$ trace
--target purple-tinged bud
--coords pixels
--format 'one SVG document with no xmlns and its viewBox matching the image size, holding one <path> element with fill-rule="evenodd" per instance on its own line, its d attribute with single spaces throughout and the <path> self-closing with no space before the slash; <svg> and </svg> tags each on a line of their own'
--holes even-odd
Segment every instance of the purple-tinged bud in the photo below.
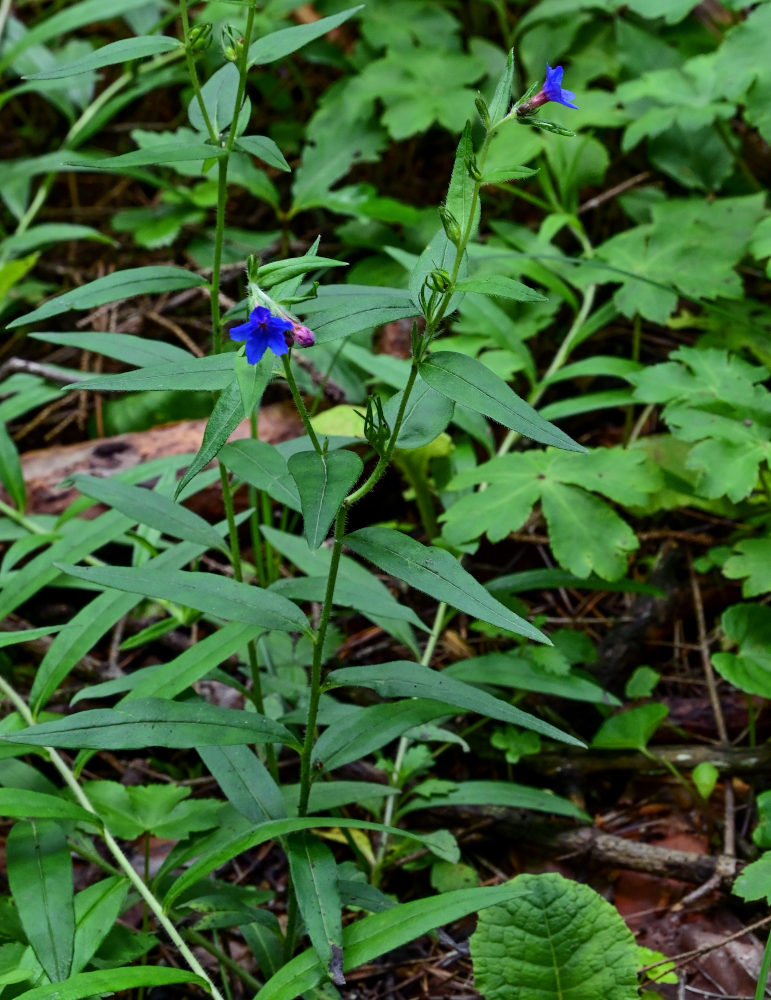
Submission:
<svg viewBox="0 0 771 1000">
<path fill-rule="evenodd" d="M 308 327 L 293 321 L 290 333 L 291 338 L 296 346 L 306 348 L 315 345 L 315 338 L 314 334 Z"/>
<path fill-rule="evenodd" d="M 544 104 L 551 101 L 574 109 L 578 108 L 573 102 L 576 94 L 561 87 L 563 72 L 563 67 L 559 66 L 553 68 L 547 63 L 546 79 L 541 90 L 531 98 L 518 105 L 516 109 L 516 114 L 520 118 L 530 114 Z"/>
</svg>

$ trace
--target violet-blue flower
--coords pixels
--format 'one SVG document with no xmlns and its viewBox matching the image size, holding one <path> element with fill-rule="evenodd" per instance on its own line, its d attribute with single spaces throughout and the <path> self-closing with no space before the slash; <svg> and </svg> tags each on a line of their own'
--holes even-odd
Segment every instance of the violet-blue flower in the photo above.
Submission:
<svg viewBox="0 0 771 1000">
<path fill-rule="evenodd" d="M 246 323 L 242 324 L 231 329 L 229 335 L 231 339 L 239 341 L 246 340 L 246 359 L 251 364 L 259 363 L 268 347 L 275 355 L 282 355 L 287 353 L 289 349 L 285 335 L 285 331 L 290 330 L 292 326 L 290 321 L 273 316 L 268 308 L 261 306 L 257 306 L 252 310 Z"/>
<path fill-rule="evenodd" d="M 541 90 L 528 100 L 517 106 L 516 111 L 518 118 L 528 115 L 547 102 L 555 102 L 577 110 L 577 105 L 572 102 L 576 95 L 572 92 L 563 88 L 561 84 L 564 70 L 562 66 L 557 66 L 553 68 L 547 63 L 546 79 Z"/>
</svg>

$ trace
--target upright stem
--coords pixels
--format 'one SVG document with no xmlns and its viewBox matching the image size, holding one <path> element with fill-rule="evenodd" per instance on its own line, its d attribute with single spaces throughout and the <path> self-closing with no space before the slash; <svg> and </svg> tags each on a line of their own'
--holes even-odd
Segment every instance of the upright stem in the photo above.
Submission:
<svg viewBox="0 0 771 1000">
<path fill-rule="evenodd" d="M 294 402 L 303 423 L 306 431 L 316 452 L 321 454 L 322 449 L 317 436 L 313 427 L 306 407 L 298 388 L 290 363 L 291 355 L 288 353 L 281 356 L 287 382 Z"/>
<path fill-rule="evenodd" d="M 77 802 L 87 811 L 95 817 L 105 843 L 119 867 L 178 949 L 191 970 L 206 983 L 214 1000 L 224 1000 L 217 988 L 177 930 L 173 923 L 164 912 L 161 904 L 135 870 L 126 856 L 111 834 L 105 827 L 97 811 L 83 791 L 67 764 L 53 747 L 44 747 L 52 763 L 72 792 Z M 0 675 L 0 689 L 11 701 L 29 727 L 36 724 L 27 705 L 12 687 Z"/>
</svg>

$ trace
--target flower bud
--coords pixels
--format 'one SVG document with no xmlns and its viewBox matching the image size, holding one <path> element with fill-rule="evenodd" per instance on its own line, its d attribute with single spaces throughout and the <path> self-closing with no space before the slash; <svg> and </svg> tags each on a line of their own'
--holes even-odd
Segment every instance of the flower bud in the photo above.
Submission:
<svg viewBox="0 0 771 1000">
<path fill-rule="evenodd" d="M 479 169 L 476 160 L 475 156 L 469 156 L 465 162 L 466 169 L 469 176 L 473 181 L 478 182 L 482 180 L 482 173 Z"/>
<path fill-rule="evenodd" d="M 290 333 L 294 345 L 304 348 L 310 347 L 315 344 L 315 335 L 308 327 L 293 321 Z"/>
<path fill-rule="evenodd" d="M 194 25 L 189 32 L 188 44 L 190 51 L 194 53 L 201 52 L 208 48 L 212 39 L 212 25 L 209 21 Z"/>
<path fill-rule="evenodd" d="M 462 236 L 460 226 L 457 220 L 451 211 L 445 205 L 441 205 L 438 210 L 443 227 L 448 239 L 456 246 L 458 246 Z"/>
<path fill-rule="evenodd" d="M 224 24 L 221 30 L 221 43 L 223 54 L 227 60 L 234 63 L 238 61 L 243 50 L 245 40 L 238 31 L 228 24 Z"/>
<path fill-rule="evenodd" d="M 487 105 L 480 93 L 476 95 L 475 101 L 475 105 L 481 121 L 486 131 L 490 130 L 492 122 Z"/>
<path fill-rule="evenodd" d="M 447 271 L 440 268 L 436 268 L 426 277 L 425 282 L 429 287 L 438 292 L 443 293 L 449 289 L 450 285 L 450 277 Z"/>
</svg>

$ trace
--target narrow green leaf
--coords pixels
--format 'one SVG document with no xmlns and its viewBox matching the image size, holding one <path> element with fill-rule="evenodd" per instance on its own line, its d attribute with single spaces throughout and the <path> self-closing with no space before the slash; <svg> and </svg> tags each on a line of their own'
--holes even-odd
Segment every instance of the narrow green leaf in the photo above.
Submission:
<svg viewBox="0 0 771 1000">
<path fill-rule="evenodd" d="M 520 433 L 541 443 L 572 451 L 586 451 L 583 447 L 575 442 L 567 435 L 544 419 L 512 390 L 505 381 L 495 374 L 483 363 L 471 357 L 454 352 L 438 352 L 429 356 L 420 366 L 419 371 L 422 378 L 431 386 L 451 399 L 487 416 Z"/>
<path fill-rule="evenodd" d="M 49 978 L 54 982 L 60 982 L 70 975 L 73 952 L 75 922 L 72 859 L 65 834 L 58 824 L 51 820 L 43 819 L 30 822 L 20 821 L 15 824 L 6 840 L 6 857 L 9 884 L 23 928 L 36 956 Z"/>
<path fill-rule="evenodd" d="M 53 14 L 42 18 L 13 45 L 6 49 L 0 62 L 0 72 L 13 63 L 19 55 L 31 47 L 55 39 L 61 43 L 61 36 L 82 26 L 114 18 L 116 11 L 102 0 L 82 0 L 82 2 L 66 5 Z M 121 7 L 121 14 L 125 14 L 133 10 L 146 5 L 146 0 L 123 0 Z"/>
<path fill-rule="evenodd" d="M 105 157 L 97 161 L 88 160 L 89 169 L 112 171 L 120 171 L 124 169 L 146 166 L 162 166 L 166 164 L 204 162 L 208 160 L 215 160 L 227 155 L 227 149 L 202 142 L 159 144 L 113 156 Z M 82 160 L 73 158 L 72 165 L 82 166 Z"/>
<path fill-rule="evenodd" d="M 128 882 L 125 876 L 111 876 L 89 886 L 75 896 L 75 931 L 72 967 L 73 973 L 79 973 L 91 959 L 101 943 L 113 927 L 123 908 L 128 889 Z"/>
<path fill-rule="evenodd" d="M 99 585 L 150 597 L 170 600 L 229 621 L 235 621 L 283 631 L 298 631 L 309 633 L 310 627 L 305 615 L 288 599 L 268 590 L 236 581 L 220 575 L 200 572 L 166 571 L 143 567 L 92 567 L 68 566 L 62 570 L 73 576 Z"/>
<path fill-rule="evenodd" d="M 69 223 L 42 223 L 23 232 L 17 233 L 4 239 L 1 244 L 3 252 L 15 256 L 19 256 L 48 245 L 60 243 L 69 240 L 91 240 L 115 246 L 115 241 L 98 230 L 85 225 Z"/>
<path fill-rule="evenodd" d="M 417 810 L 438 807 L 480 806 L 516 809 L 525 809 L 564 816 L 588 822 L 591 818 L 581 809 L 569 800 L 556 795 L 549 790 L 535 788 L 521 785 L 512 782 L 482 781 L 464 781 L 443 794 L 433 795 L 429 798 L 422 798 L 419 794 L 410 800 L 405 807 L 399 810 L 400 817 Z"/>
<path fill-rule="evenodd" d="M 32 629 L 27 629 L 17 632 L 8 632 L 0 634 L 0 649 L 12 645 L 28 642 L 42 637 L 46 637 L 52 634 L 68 628 L 68 625 L 50 625 Z"/>
<path fill-rule="evenodd" d="M 343 944 L 345 957 L 344 970 L 348 971 L 404 944 L 437 927 L 453 922 L 486 907 L 505 902 L 518 893 L 510 882 L 499 886 L 457 890 L 398 905 L 389 910 L 366 917 L 346 927 L 343 933 Z M 293 1000 L 321 982 L 324 976 L 324 969 L 313 949 L 308 949 L 288 963 L 267 982 L 253 1000 Z"/>
<path fill-rule="evenodd" d="M 409 661 L 394 661 L 372 666 L 348 667 L 332 671 L 326 679 L 326 686 L 361 686 L 377 691 L 383 698 L 414 697 L 431 699 L 453 705 L 458 708 L 532 730 L 550 738 L 574 745 L 584 746 L 581 742 L 542 720 L 472 686 L 424 665 Z"/>
<path fill-rule="evenodd" d="M 385 745 L 403 734 L 408 730 L 440 717 L 458 714 L 455 706 L 428 699 L 411 698 L 394 703 L 387 703 L 359 708 L 327 728 L 317 741 L 313 751 L 312 764 L 317 771 L 325 773 L 361 758 Z"/>
<path fill-rule="evenodd" d="M 123 39 L 107 44 L 86 56 L 50 70 L 29 75 L 22 78 L 29 80 L 58 79 L 92 71 L 97 69 L 167 52 L 182 47 L 182 43 L 173 37 L 157 36 L 141 36 Z"/>
<path fill-rule="evenodd" d="M 427 846 L 441 859 L 456 862 L 459 858 L 457 844 L 448 849 L 445 837 L 419 834 L 369 821 L 349 819 L 345 817 L 325 817 L 315 816 L 274 820 L 238 833 L 227 839 L 221 836 L 217 838 L 213 849 L 195 860 L 171 886 L 163 900 L 164 909 L 168 910 L 181 893 L 229 860 L 265 842 L 296 832 L 317 828 L 336 828 L 369 830 L 381 833 L 386 832 L 397 837 L 405 837 Z"/>
<path fill-rule="evenodd" d="M 330 979 L 336 985 L 345 985 L 342 969 L 343 965 L 341 904 L 337 882 L 338 875 L 336 862 L 330 849 L 316 837 L 306 832 L 300 832 L 287 837 L 287 853 L 293 886 L 305 925 L 312 944 Z"/>
<path fill-rule="evenodd" d="M 9 433 L 5 423 L 0 421 L 0 480 L 18 511 L 23 512 L 26 504 L 26 490 L 20 458 L 15 444 Z"/>
<path fill-rule="evenodd" d="M 80 1000 L 99 995 L 109 995 L 122 990 L 132 990 L 137 988 L 187 983 L 191 983 L 207 989 L 209 985 L 204 980 L 188 971 L 166 967 L 143 966 L 139 967 L 113 968 L 92 972 L 79 973 L 71 977 L 64 983 L 56 982 L 37 987 L 17 995 L 17 1000 Z"/>
<path fill-rule="evenodd" d="M 225 708 L 200 701 L 177 702 L 148 698 L 124 702 L 115 709 L 98 709 L 79 712 L 61 720 L 39 724 L 13 733 L 5 733 L 0 736 L 0 741 L 40 746 L 52 746 L 84 749 L 142 749 L 152 746 L 179 748 L 255 743 L 278 742 L 297 749 L 300 745 L 296 738 L 280 723 L 254 713 Z"/>
<path fill-rule="evenodd" d="M 509 50 L 505 68 L 496 85 L 495 91 L 488 107 L 492 126 L 496 126 L 507 114 L 512 101 L 512 89 L 514 77 L 514 61 L 513 50 Z"/>
<path fill-rule="evenodd" d="M 487 590 L 467 572 L 449 552 L 435 547 L 427 547 L 399 531 L 376 526 L 362 529 L 346 536 L 346 543 L 354 552 L 373 563 L 384 571 L 428 594 L 482 620 L 537 641 L 550 643 L 545 635 L 491 596 Z"/>
<path fill-rule="evenodd" d="M 233 379 L 221 393 L 208 420 L 199 451 L 178 484 L 175 493 L 175 499 L 184 488 L 208 463 L 214 459 L 244 417 L 244 411 L 241 390 L 237 377 Z M 264 372 L 264 385 L 270 378 L 270 370 Z"/>
<path fill-rule="evenodd" d="M 198 748 L 198 753 L 230 803 L 244 816 L 256 824 L 285 817 L 287 813 L 281 791 L 267 769 L 253 752 L 246 745 L 204 747 Z"/>
<path fill-rule="evenodd" d="M 223 447 L 221 454 L 226 466 L 242 481 L 268 493 L 272 498 L 296 511 L 300 511 L 300 498 L 294 481 L 289 474 L 287 461 L 275 446 L 267 442 L 254 439 L 245 439 L 229 443 Z"/>
<path fill-rule="evenodd" d="M 227 547 L 216 530 L 198 515 L 156 491 L 124 483 L 115 477 L 99 478 L 83 474 L 77 474 L 71 477 L 71 481 L 80 492 L 125 514 L 139 523 L 156 529 L 171 536 L 201 545 L 206 549 L 213 548 L 227 551 Z"/>
<path fill-rule="evenodd" d="M 266 136 L 250 135 L 248 136 L 240 136 L 235 143 L 236 148 L 260 159 L 267 164 L 283 171 L 291 171 L 290 167 L 274 140 Z"/>
<path fill-rule="evenodd" d="M 456 288 L 461 291 L 472 292 L 526 302 L 544 302 L 548 299 L 539 292 L 527 285 L 512 278 L 501 275 L 492 275 L 483 277 L 473 276 L 460 279 L 456 282 Z"/>
<path fill-rule="evenodd" d="M 305 536 L 311 550 L 319 547 L 326 537 L 330 526 L 340 509 L 343 500 L 360 475 L 363 467 L 361 459 L 353 451 L 339 450 L 320 454 L 315 451 L 300 452 L 291 456 L 288 461 L 288 468 L 297 486 L 303 515 Z"/>
<path fill-rule="evenodd" d="M 22 793 L 18 788 L 0 788 L 0 816 L 12 818 L 63 819 L 91 823 L 97 822 L 92 814 L 75 803 L 61 797 L 25 788 Z"/>
<path fill-rule="evenodd" d="M 234 356 L 230 352 L 198 358 L 189 355 L 183 360 L 151 364 L 131 372 L 94 377 L 77 383 L 78 390 L 114 391 L 133 391 L 166 390 L 181 391 L 222 390 L 233 382 Z"/>
<path fill-rule="evenodd" d="M 64 332 L 52 332 L 48 331 L 29 334 L 33 339 L 83 349 L 139 367 L 181 362 L 186 363 L 193 360 L 189 352 L 172 344 L 122 333 L 90 331 Z"/>
<path fill-rule="evenodd" d="M 208 285 L 205 278 L 183 268 L 156 265 L 138 267 L 112 273 L 73 289 L 48 301 L 37 309 L 18 317 L 8 324 L 9 328 L 29 324 L 76 309 L 88 309 L 137 295 L 154 294 Z"/>
<path fill-rule="evenodd" d="M 252 44 L 249 49 L 247 67 L 266 64 L 281 59 L 294 52 L 337 27 L 363 8 L 363 3 L 310 23 L 280 30 L 264 36 Z"/>
</svg>

